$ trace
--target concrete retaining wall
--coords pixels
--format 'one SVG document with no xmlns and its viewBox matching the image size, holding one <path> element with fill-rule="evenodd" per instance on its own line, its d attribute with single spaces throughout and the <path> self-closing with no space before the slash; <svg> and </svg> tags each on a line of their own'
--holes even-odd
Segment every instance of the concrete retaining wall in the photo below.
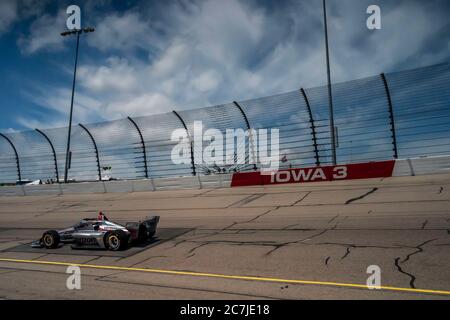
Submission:
<svg viewBox="0 0 450 320">
<path fill-rule="evenodd" d="M 410 176 L 430 174 L 450 173 L 450 156 L 436 156 L 434 157 L 429 157 L 406 159 L 400 159 L 396 161 L 394 169 L 393 176 Z"/>
<path fill-rule="evenodd" d="M 69 194 L 92 193 L 104 193 L 139 192 L 161 190 L 192 189 L 206 189 L 226 187 L 230 187 L 232 178 L 232 174 L 186 177 L 136 180 L 116 181 L 90 182 L 66 184 L 41 185 L 29 186 L 16 186 L 0 187 L 0 196 L 11 196 L 54 195 Z M 392 176 L 410 176 L 428 174 L 450 173 L 450 156 L 438 156 L 434 157 L 427 157 L 396 160 Z"/>
<path fill-rule="evenodd" d="M 0 196 L 12 196 L 53 195 L 72 194 L 95 193 L 110 193 L 139 192 L 161 190 L 192 189 L 205 189 L 225 187 L 230 187 L 232 174 L 224 174 L 222 175 L 186 177 L 152 179 L 117 181 L 87 182 L 78 183 L 62 184 L 23 186 L 14 186 L 0 187 Z"/>
</svg>

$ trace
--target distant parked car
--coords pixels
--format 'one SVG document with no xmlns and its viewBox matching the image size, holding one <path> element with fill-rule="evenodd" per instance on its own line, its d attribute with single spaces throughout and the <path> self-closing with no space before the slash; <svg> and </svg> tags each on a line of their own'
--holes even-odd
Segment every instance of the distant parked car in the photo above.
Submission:
<svg viewBox="0 0 450 320">
<path fill-rule="evenodd" d="M 18 180 L 16 181 L 16 185 L 25 185 L 31 182 L 29 179 L 21 179 L 23 180 Z"/>
</svg>

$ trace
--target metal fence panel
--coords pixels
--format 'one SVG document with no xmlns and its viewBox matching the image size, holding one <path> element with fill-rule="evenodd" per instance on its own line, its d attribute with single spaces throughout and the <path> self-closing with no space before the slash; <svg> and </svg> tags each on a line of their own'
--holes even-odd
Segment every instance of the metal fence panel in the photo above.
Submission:
<svg viewBox="0 0 450 320">
<path fill-rule="evenodd" d="M 255 99 L 239 102 L 249 119 L 252 127 L 256 129 L 264 129 L 279 128 L 279 149 L 281 160 L 280 166 L 284 168 L 315 165 L 315 159 L 311 128 L 311 124 L 306 102 L 300 90 L 263 98 Z M 261 142 L 266 143 L 258 138 L 258 151 Z"/>
<path fill-rule="evenodd" d="M 134 120 L 141 130 L 145 144 L 146 150 L 149 173 L 149 177 L 153 178 L 177 176 L 187 176 L 192 175 L 192 170 L 191 165 L 190 154 L 184 155 L 185 164 L 174 165 L 171 160 L 171 155 L 173 147 L 178 143 L 171 140 L 172 132 L 177 129 L 183 129 L 183 125 L 173 113 L 166 113 L 149 116 L 133 117 Z"/>
<path fill-rule="evenodd" d="M 139 134 L 135 127 L 128 119 L 122 119 L 113 121 L 94 124 L 83 124 L 91 134 L 97 145 L 102 176 L 107 177 L 113 177 L 119 179 L 128 179 L 145 178 L 145 170 L 143 150 Z"/>
<path fill-rule="evenodd" d="M 438 155 L 449 154 L 450 148 L 450 64 L 448 63 L 408 71 L 398 72 L 386 75 L 391 90 L 399 150 L 399 154 L 401 158 L 430 155 Z"/>
<path fill-rule="evenodd" d="M 18 175 L 16 162 L 16 158 L 13 150 L 10 144 L 4 138 L 0 137 L 0 183 L 15 183 L 18 179 Z"/>
<path fill-rule="evenodd" d="M 281 168 L 323 165 L 331 164 L 331 151 L 327 86 L 297 90 L 272 96 L 197 109 L 147 116 L 136 117 L 94 124 L 74 125 L 71 138 L 71 159 L 68 179 L 79 181 L 93 181 L 101 178 L 132 179 L 148 178 L 144 188 L 153 188 L 152 179 L 183 177 L 254 170 L 262 165 L 249 163 L 255 156 L 260 159 L 260 146 L 267 143 L 270 151 L 270 129 L 279 129 L 279 147 Z M 450 153 L 450 63 L 369 77 L 332 85 L 337 139 L 337 163 L 347 163 L 409 157 L 444 155 Z M 0 183 L 13 184 L 19 179 L 19 166 L 22 180 L 56 180 L 57 172 L 61 181 L 64 177 L 67 128 L 39 130 L 4 134 L 0 138 Z M 203 136 L 203 146 L 193 145 L 194 121 L 202 121 L 202 135 L 210 129 L 216 129 L 226 137 L 226 129 L 268 129 L 268 137 L 247 134 L 244 141 L 223 141 L 222 146 L 233 146 L 231 157 L 235 159 L 242 150 L 247 163 L 234 165 L 226 164 L 205 164 L 200 161 L 213 135 Z M 180 141 L 171 134 L 177 129 L 188 133 L 189 147 L 182 156 L 183 164 L 174 164 L 172 160 L 173 149 Z"/>
<path fill-rule="evenodd" d="M 46 140 L 38 132 L 34 131 L 25 131 L 18 133 L 4 134 L 9 138 L 16 149 L 18 154 L 20 164 L 21 178 L 30 180 L 32 181 L 41 179 L 44 180 L 56 179 L 56 171 L 53 159 L 53 154 L 50 146 Z"/>
<path fill-rule="evenodd" d="M 98 169 L 95 154 L 95 150 L 89 135 L 80 126 L 72 125 L 71 146 L 71 157 L 70 168 L 68 172 L 68 178 L 78 181 L 93 181 L 98 180 Z M 56 152 L 59 174 L 60 179 L 64 179 L 66 158 L 67 128 L 57 128 L 42 130 L 49 138 L 53 144 Z"/>
<path fill-rule="evenodd" d="M 234 103 L 215 106 L 178 112 L 186 124 L 190 134 L 194 137 L 194 125 L 196 121 L 202 121 L 202 129 L 201 133 L 207 140 L 214 139 L 207 130 L 214 129 L 219 130 L 225 138 L 227 129 L 238 129 L 247 130 L 247 126 L 243 116 Z M 235 170 L 243 171 L 252 166 L 248 165 L 229 165 L 224 164 L 208 165 L 201 164 L 208 141 L 204 141 L 201 146 L 194 144 L 193 154 L 196 165 L 196 171 L 202 174 L 207 174 L 223 172 L 229 172 Z M 234 145 L 235 155 L 240 151 L 246 154 L 248 160 L 248 138 L 242 143 Z M 228 142 L 230 147 L 234 144 L 229 141 L 223 141 L 222 145 L 225 146 Z M 225 155 L 222 159 L 226 162 Z"/>
</svg>

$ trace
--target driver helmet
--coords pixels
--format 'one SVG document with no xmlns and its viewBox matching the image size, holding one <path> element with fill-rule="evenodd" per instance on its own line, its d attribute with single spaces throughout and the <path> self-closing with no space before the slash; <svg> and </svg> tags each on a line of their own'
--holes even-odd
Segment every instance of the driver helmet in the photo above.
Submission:
<svg viewBox="0 0 450 320">
<path fill-rule="evenodd" d="M 108 221 L 106 220 L 108 220 L 106 216 L 104 215 L 102 211 L 100 211 L 98 215 L 98 220 Z"/>
</svg>

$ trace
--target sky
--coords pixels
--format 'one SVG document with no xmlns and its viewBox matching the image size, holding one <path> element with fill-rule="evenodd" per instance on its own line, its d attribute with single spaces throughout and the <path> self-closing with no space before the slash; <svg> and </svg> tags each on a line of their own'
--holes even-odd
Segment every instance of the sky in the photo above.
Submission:
<svg viewBox="0 0 450 320">
<path fill-rule="evenodd" d="M 75 102 L 74 122 L 88 123 L 121 118 L 197 108 L 264 96 L 326 84 L 326 71 L 324 47 L 322 2 L 317 0 L 276 0 L 130 1 L 97 0 L 75 1 L 21 0 L 0 0 L 0 75 L 0 132 L 10 132 L 38 128 L 62 127 L 67 125 L 75 54 L 75 37 L 61 37 L 60 32 L 65 31 L 66 7 L 76 3 L 82 10 L 82 26 L 95 27 L 95 33 L 81 35 Z M 392 0 L 388 1 L 362 0 L 327 0 L 332 81 L 341 82 L 378 74 L 420 67 L 450 61 L 450 0 Z M 374 4 L 380 6 L 382 27 L 379 31 L 366 28 L 367 7 Z"/>
</svg>

